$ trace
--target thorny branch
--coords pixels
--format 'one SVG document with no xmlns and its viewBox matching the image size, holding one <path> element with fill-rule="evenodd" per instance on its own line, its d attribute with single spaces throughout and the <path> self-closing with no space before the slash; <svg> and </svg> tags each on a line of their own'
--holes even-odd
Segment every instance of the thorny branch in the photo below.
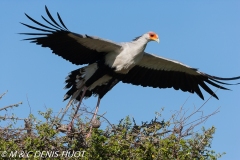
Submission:
<svg viewBox="0 0 240 160">
<path fill-rule="evenodd" d="M 1 108 L 0 107 L 0 111 L 5 110 L 9 109 L 7 108 L 17 107 L 23 103 L 21 102 L 14 104 Z"/>
</svg>

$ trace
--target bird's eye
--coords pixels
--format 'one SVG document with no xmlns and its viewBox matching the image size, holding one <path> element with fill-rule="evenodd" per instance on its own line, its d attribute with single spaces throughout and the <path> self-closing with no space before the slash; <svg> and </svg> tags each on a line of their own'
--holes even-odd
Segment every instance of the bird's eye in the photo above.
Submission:
<svg viewBox="0 0 240 160">
<path fill-rule="evenodd" d="M 150 37 L 154 37 L 154 34 L 150 34 Z"/>
</svg>

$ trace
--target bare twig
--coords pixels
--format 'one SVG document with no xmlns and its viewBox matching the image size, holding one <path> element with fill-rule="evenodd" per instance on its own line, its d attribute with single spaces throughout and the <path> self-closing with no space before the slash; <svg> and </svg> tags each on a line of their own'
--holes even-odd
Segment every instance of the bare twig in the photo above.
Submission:
<svg viewBox="0 0 240 160">
<path fill-rule="evenodd" d="M 27 100 L 30 111 L 30 115 L 32 112 L 31 111 L 31 107 L 28 99 L 28 95 L 26 95 Z"/>
<path fill-rule="evenodd" d="M 0 99 L 8 92 L 7 90 L 6 92 L 1 95 L 0 94 Z"/>
<path fill-rule="evenodd" d="M 211 95 L 198 109 L 187 117 L 183 119 L 188 119 L 189 118 L 196 113 L 209 101 L 213 96 Z M 216 93 L 218 89 L 214 92 L 215 93 Z"/>
<path fill-rule="evenodd" d="M 221 111 L 219 111 L 220 107 L 218 108 L 216 109 L 218 110 L 216 110 L 212 113 L 206 116 L 203 116 L 198 119 L 195 120 L 189 123 L 184 125 L 185 128 L 186 126 L 191 124 L 197 121 L 201 120 L 200 123 L 204 122 L 206 119 L 215 114 L 219 112 Z M 202 119 L 203 119 L 203 120 L 202 121 Z"/>
<path fill-rule="evenodd" d="M 9 119 L 14 120 L 25 120 L 23 118 L 13 117 L 15 116 L 7 117 L 6 115 L 4 116 L 0 116 L 0 119 L 5 120 Z"/>
<path fill-rule="evenodd" d="M 5 110 L 9 109 L 7 108 L 17 107 L 21 104 L 23 103 L 21 102 L 14 104 L 1 108 L 0 107 L 0 111 Z"/>
</svg>

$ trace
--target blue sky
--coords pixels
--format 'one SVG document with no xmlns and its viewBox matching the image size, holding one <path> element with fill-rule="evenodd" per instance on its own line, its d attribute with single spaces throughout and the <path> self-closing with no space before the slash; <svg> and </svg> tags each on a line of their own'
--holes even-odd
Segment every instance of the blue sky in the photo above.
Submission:
<svg viewBox="0 0 240 160">
<path fill-rule="evenodd" d="M 56 113 L 68 103 L 61 101 L 65 92 L 64 81 L 69 72 L 81 67 L 72 64 L 51 53 L 50 49 L 42 47 L 20 40 L 27 37 L 16 33 L 29 32 L 32 30 L 23 26 L 18 22 L 23 22 L 29 24 L 34 24 L 24 16 L 24 12 L 37 20 L 42 21 L 41 15 L 46 16 L 44 8 L 46 4 L 55 18 L 58 11 L 68 29 L 74 32 L 97 36 L 119 42 L 128 41 L 151 30 L 159 34 L 160 44 L 152 42 L 148 44 L 146 51 L 152 53 L 179 61 L 206 73 L 222 77 L 231 77 L 240 75 L 240 9 L 240 1 L 181 1 L 168 1 L 134 2 L 125 3 L 117 2 L 68 2 L 41 1 L 36 2 L 30 1 L 23 1 L 17 5 L 16 1 L 0 1 L 1 29 L 0 46 L 1 44 L 0 61 L 1 78 L 0 93 L 10 91 L 1 101 L 1 107 L 10 104 L 23 101 L 23 105 L 16 109 L 10 111 L 23 118 L 27 116 L 29 111 L 27 96 L 33 113 L 40 110 L 44 111 L 45 107 L 52 108 Z M 150 120 L 154 117 L 154 113 L 164 107 L 163 117 L 166 119 L 190 97 L 184 107 L 190 111 L 204 103 L 197 95 L 169 89 L 160 89 L 146 88 L 120 83 L 101 100 L 99 114 L 107 112 L 105 116 L 113 123 L 117 123 L 122 118 L 128 115 L 135 118 L 137 122 Z M 217 90 L 217 94 L 220 100 L 212 99 L 206 104 L 203 110 L 207 115 L 220 107 L 220 113 L 212 117 L 202 125 L 209 127 L 213 125 L 217 128 L 213 141 L 212 148 L 218 152 L 228 152 L 222 159 L 237 159 L 240 141 L 239 136 L 240 128 L 238 122 L 240 122 L 240 86 L 228 86 L 232 91 Z M 84 101 L 85 105 L 91 108 L 95 107 L 98 98 L 91 98 Z M 205 99 L 209 98 L 208 94 L 203 91 Z"/>
</svg>

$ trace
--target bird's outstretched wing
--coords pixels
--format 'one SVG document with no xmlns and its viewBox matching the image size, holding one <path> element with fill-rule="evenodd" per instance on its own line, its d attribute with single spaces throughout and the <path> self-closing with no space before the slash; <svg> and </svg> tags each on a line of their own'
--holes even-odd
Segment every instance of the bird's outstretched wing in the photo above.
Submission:
<svg viewBox="0 0 240 160">
<path fill-rule="evenodd" d="M 20 23 L 32 29 L 37 30 L 42 32 L 38 33 L 19 33 L 26 35 L 37 36 L 36 37 L 24 39 L 25 40 L 29 40 L 33 43 L 35 43 L 44 47 L 49 47 L 52 51 L 52 52 L 61 57 L 73 63 L 78 65 L 87 64 L 95 62 L 100 59 L 105 55 L 110 52 L 116 51 L 121 49 L 121 45 L 108 40 L 106 40 L 96 37 L 74 33 L 69 31 L 63 22 L 59 14 L 57 12 L 58 19 L 60 23 L 56 22 L 45 5 L 46 12 L 50 20 L 48 20 L 42 16 L 43 20 L 48 23 L 49 26 L 43 24 L 33 19 L 29 15 L 25 14 L 31 21 L 38 25 L 38 28 L 24 23 Z"/>
<path fill-rule="evenodd" d="M 205 73 L 201 72 L 194 68 L 192 68 L 186 65 L 176 61 L 168 59 L 148 53 L 144 53 L 142 60 L 125 75 L 121 80 L 125 83 L 130 83 L 134 85 L 140 85 L 144 87 L 148 86 L 156 88 L 172 88 L 172 87 L 176 90 L 180 89 L 185 92 L 196 93 L 203 99 L 204 99 L 203 95 L 199 87 L 200 86 L 207 92 L 211 95 L 218 99 L 217 95 L 205 84 L 207 83 L 213 86 L 222 89 L 229 90 L 219 84 L 226 85 L 231 85 L 220 81 L 240 79 L 240 76 L 231 78 L 223 78 L 209 75 Z"/>
</svg>

